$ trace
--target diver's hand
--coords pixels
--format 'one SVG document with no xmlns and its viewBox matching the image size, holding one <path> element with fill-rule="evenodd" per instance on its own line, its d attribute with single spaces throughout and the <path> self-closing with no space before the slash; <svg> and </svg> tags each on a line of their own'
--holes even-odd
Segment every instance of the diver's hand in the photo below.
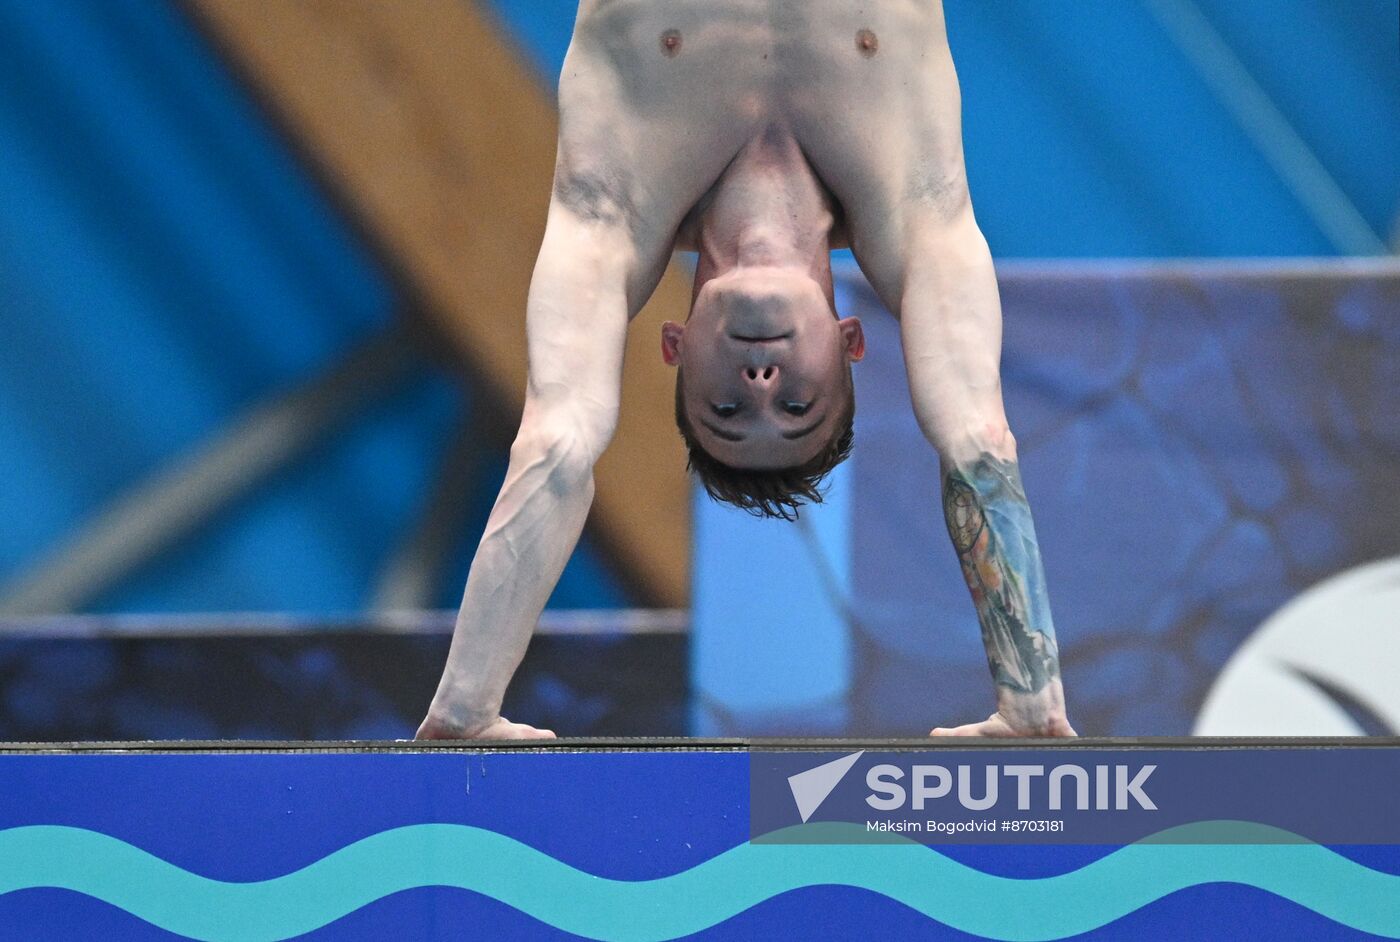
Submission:
<svg viewBox="0 0 1400 942">
<path fill-rule="evenodd" d="M 931 731 L 930 736 L 976 736 L 1013 738 L 1018 737 L 1077 737 L 1077 733 L 1063 717 L 1035 725 L 1013 726 L 1011 721 L 999 712 L 991 715 L 987 720 L 950 728 L 938 727 Z"/>
<path fill-rule="evenodd" d="M 539 729 L 525 724 L 512 722 L 499 716 L 484 724 L 462 725 L 430 713 L 420 725 L 414 738 L 418 740 L 493 740 L 548 739 L 556 738 L 555 733 L 547 729 Z"/>
<path fill-rule="evenodd" d="M 1065 709 L 1062 681 L 1057 677 L 1036 694 L 1013 693 L 1004 691 L 998 699 L 998 710 L 984 721 L 950 728 L 938 727 L 931 731 L 930 736 L 1042 737 L 1074 737 L 1078 735 L 1068 722 Z"/>
</svg>

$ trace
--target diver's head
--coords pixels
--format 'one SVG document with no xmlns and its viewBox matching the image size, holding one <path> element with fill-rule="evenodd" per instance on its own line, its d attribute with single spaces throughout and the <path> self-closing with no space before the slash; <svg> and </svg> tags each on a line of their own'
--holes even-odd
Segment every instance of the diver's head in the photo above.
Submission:
<svg viewBox="0 0 1400 942">
<path fill-rule="evenodd" d="M 707 280 L 698 290 L 685 327 L 668 321 L 662 331 L 663 358 L 677 368 L 676 421 L 689 449 L 689 462 L 710 496 L 761 515 L 791 518 L 800 503 L 821 501 L 819 485 L 826 474 L 849 455 L 855 404 L 850 364 L 864 356 L 864 338 L 858 318 L 838 318 L 822 285 L 800 269 L 778 266 L 739 267 Z"/>
</svg>

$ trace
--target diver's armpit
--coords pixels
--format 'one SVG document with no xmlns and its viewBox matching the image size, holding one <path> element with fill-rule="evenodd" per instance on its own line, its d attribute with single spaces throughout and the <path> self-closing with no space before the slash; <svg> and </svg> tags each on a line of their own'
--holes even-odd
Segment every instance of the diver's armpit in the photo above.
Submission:
<svg viewBox="0 0 1400 942">
<path fill-rule="evenodd" d="M 607 224 L 630 223 L 635 218 L 636 212 L 629 191 L 625 174 L 618 170 L 570 169 L 557 172 L 554 187 L 554 197 L 566 208 L 580 219 Z"/>
</svg>

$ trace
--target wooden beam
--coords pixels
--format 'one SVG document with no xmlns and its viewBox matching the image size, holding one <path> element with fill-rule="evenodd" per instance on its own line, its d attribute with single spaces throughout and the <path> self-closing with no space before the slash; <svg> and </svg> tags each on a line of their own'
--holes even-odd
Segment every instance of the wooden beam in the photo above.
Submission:
<svg viewBox="0 0 1400 942">
<path fill-rule="evenodd" d="M 556 116 L 549 98 L 490 21 L 466 0 L 187 0 L 196 17 L 290 132 L 429 313 L 439 322 L 496 401 L 518 416 L 525 386 L 524 312 L 529 279 L 543 234 L 556 144 Z M 616 439 L 597 469 L 595 507 L 589 524 L 650 604 L 685 605 L 688 596 L 689 500 L 682 447 L 671 418 L 672 377 L 659 360 L 658 323 L 667 316 L 680 320 L 690 303 L 687 277 L 673 266 L 630 332 L 620 425 Z"/>
</svg>

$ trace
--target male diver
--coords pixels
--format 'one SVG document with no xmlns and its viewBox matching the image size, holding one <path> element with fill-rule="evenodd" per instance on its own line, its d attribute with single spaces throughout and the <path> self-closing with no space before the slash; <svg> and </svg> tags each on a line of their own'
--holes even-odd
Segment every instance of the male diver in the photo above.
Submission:
<svg viewBox="0 0 1400 942">
<path fill-rule="evenodd" d="M 851 366 L 865 350 L 860 322 L 835 312 L 829 252 L 848 245 L 879 298 L 898 319 L 913 408 L 922 432 L 940 456 L 943 513 L 975 605 L 994 683 L 996 711 L 981 722 L 933 730 L 933 735 L 1070 736 L 1043 570 L 1000 390 L 1001 312 L 991 256 L 973 215 L 963 163 L 959 91 L 939 0 L 582 0 L 559 84 L 560 132 L 552 200 L 527 303 L 528 388 L 506 478 L 470 571 L 446 667 L 419 738 L 550 738 L 554 733 L 504 719 L 500 706 L 534 626 L 580 535 L 593 495 L 592 469 L 617 425 L 625 331 L 651 294 L 675 249 L 698 253 L 692 307 L 685 323 L 662 326 L 661 356 L 676 369 L 676 420 L 689 450 L 689 465 L 711 496 L 760 514 L 790 518 L 802 503 L 820 500 L 819 482 L 851 450 L 854 407 Z"/>
</svg>

